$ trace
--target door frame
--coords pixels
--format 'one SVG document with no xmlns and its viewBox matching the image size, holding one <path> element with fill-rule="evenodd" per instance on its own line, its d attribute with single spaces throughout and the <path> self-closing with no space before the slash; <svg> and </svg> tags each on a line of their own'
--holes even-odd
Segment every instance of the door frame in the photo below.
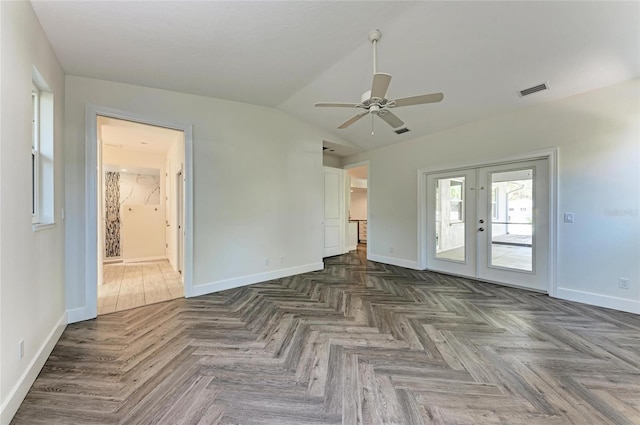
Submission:
<svg viewBox="0 0 640 425">
<path fill-rule="evenodd" d="M 184 216 L 184 187 L 185 183 L 183 167 L 182 166 L 175 176 L 176 182 L 176 191 L 175 198 L 178 200 L 176 204 L 176 221 L 177 225 L 176 234 L 176 242 L 177 254 L 176 259 L 178 271 L 184 279 L 184 275 L 183 271 L 184 267 L 184 237 L 185 233 Z"/>
<path fill-rule="evenodd" d="M 549 277 L 548 294 L 556 298 L 557 286 L 556 255 L 557 251 L 557 219 L 558 215 L 557 208 L 557 170 L 558 148 L 546 149 L 492 159 L 428 166 L 417 170 L 417 198 L 418 202 L 417 209 L 418 218 L 417 229 L 417 249 L 418 269 L 427 271 L 427 247 L 428 239 L 426 234 L 427 224 L 427 174 L 441 172 L 500 165 L 515 162 L 542 159 L 547 159 L 549 167 L 549 253 L 548 251 Z"/>
<path fill-rule="evenodd" d="M 98 229 L 98 172 L 101 168 L 98 158 L 97 117 L 102 116 L 125 120 L 182 131 L 184 135 L 184 176 L 185 180 L 184 207 L 184 227 L 185 234 L 184 253 L 183 282 L 185 297 L 193 296 L 193 153 L 192 126 L 152 118 L 139 114 L 87 103 L 85 107 L 85 248 L 86 252 L 85 275 L 85 297 L 84 320 L 91 319 L 97 317 L 98 260 Z"/>
<path fill-rule="evenodd" d="M 371 241 L 371 203 L 370 197 L 371 191 L 370 189 L 371 185 L 371 167 L 370 160 L 366 160 L 344 165 L 343 168 L 345 171 L 345 181 L 347 176 L 346 170 L 363 166 L 367 166 L 367 241 L 366 258 L 369 259 L 369 248 Z M 345 244 L 344 248 L 347 253 L 347 247 L 348 225 L 349 220 L 348 213 L 348 207 L 347 196 L 350 196 L 349 192 L 345 192 Z"/>
</svg>

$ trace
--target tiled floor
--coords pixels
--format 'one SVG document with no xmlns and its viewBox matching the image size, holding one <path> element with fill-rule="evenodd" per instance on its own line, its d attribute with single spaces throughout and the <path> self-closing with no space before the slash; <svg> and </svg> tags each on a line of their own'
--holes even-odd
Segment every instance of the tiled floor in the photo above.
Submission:
<svg viewBox="0 0 640 425">
<path fill-rule="evenodd" d="M 508 245 L 502 244 L 492 244 L 492 260 L 491 264 L 498 267 L 511 268 L 530 271 L 532 266 L 532 248 L 525 246 Z M 457 261 L 464 261 L 464 246 L 450 250 L 442 251 L 437 254 L 439 259 L 443 259 Z"/>
<path fill-rule="evenodd" d="M 98 314 L 100 315 L 129 309 L 177 298 L 184 297 L 182 277 L 179 273 L 174 271 L 167 260 L 129 263 L 104 264 L 104 283 L 98 286 Z"/>
</svg>

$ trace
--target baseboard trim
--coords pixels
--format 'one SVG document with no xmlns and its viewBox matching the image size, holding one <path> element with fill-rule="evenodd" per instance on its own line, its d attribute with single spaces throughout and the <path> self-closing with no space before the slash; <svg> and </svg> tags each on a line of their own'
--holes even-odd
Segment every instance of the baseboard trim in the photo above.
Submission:
<svg viewBox="0 0 640 425">
<path fill-rule="evenodd" d="M 319 262 L 288 268 L 271 271 L 263 273 L 254 274 L 240 277 L 202 284 L 194 285 L 192 294 L 189 296 L 198 296 L 253 284 L 309 272 L 321 270 L 324 268 L 324 262 Z"/>
<path fill-rule="evenodd" d="M 133 263 L 149 261 L 165 260 L 169 257 L 165 256 L 159 256 L 145 257 L 129 259 L 125 259 L 124 258 L 123 263 Z"/>
<path fill-rule="evenodd" d="M 383 256 L 372 254 L 368 254 L 367 257 L 368 260 L 386 264 L 388 264 L 416 270 L 422 270 L 418 266 L 417 262 L 413 261 Z"/>
<path fill-rule="evenodd" d="M 4 425 L 8 425 L 19 408 L 52 351 L 66 327 L 68 319 L 66 311 L 64 312 L 51 331 L 16 384 L 11 390 L 0 406 L 0 424 Z"/>
<path fill-rule="evenodd" d="M 640 314 L 640 301 L 598 294 L 559 287 L 556 293 L 556 298 L 602 307 L 608 308 L 631 313 Z"/>
<path fill-rule="evenodd" d="M 83 306 L 79 308 L 67 310 L 67 323 L 69 324 L 87 320 L 86 314 L 86 310 Z"/>
</svg>

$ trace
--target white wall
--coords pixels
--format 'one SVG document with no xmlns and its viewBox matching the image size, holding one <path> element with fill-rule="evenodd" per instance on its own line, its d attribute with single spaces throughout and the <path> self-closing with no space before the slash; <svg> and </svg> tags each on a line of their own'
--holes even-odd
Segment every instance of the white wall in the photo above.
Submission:
<svg viewBox="0 0 640 425">
<path fill-rule="evenodd" d="M 482 161 L 490 162 L 507 156 L 553 147 L 559 147 L 558 212 L 575 212 L 575 224 L 564 224 L 559 219 L 557 267 L 558 296 L 591 303 L 640 312 L 640 166 L 640 80 L 636 80 L 480 121 L 439 133 L 397 144 L 347 158 L 345 164 L 370 159 L 370 186 L 371 195 L 368 250 L 375 255 L 394 258 L 400 262 L 417 264 L 417 170 L 430 166 Z M 626 290 L 618 287 L 618 277 L 630 278 L 630 288 Z"/>
<path fill-rule="evenodd" d="M 323 156 L 323 165 L 326 166 L 336 168 L 342 168 L 341 158 L 333 155 L 331 155 L 324 153 Z"/>
<path fill-rule="evenodd" d="M 323 191 L 322 140 L 332 136 L 321 132 L 276 109 L 167 91 L 71 76 L 66 76 L 65 157 L 68 165 L 66 176 L 68 222 L 66 247 L 67 285 L 67 309 L 83 309 L 85 301 L 85 233 L 84 228 L 85 206 L 85 133 L 84 108 L 87 103 L 113 108 L 162 121 L 175 122 L 193 125 L 194 218 L 194 293 L 202 293 L 259 280 L 282 274 L 292 274 L 322 267 L 322 195 Z"/>
<path fill-rule="evenodd" d="M 367 220 L 367 190 L 351 189 L 354 191 L 350 193 L 351 200 L 350 203 L 350 219 L 357 220 Z"/>
<path fill-rule="evenodd" d="M 64 223 L 60 220 L 64 197 L 62 136 L 64 97 L 64 74 L 42 30 L 29 2 L 2 2 L 0 6 L 1 23 L 0 60 L 2 67 L 0 86 L 1 91 L 0 176 L 0 235 L 0 304 L 0 424 L 8 424 L 50 352 L 66 324 L 64 297 Z M 32 71 L 34 64 L 54 94 L 54 218 L 56 226 L 34 233 L 31 222 L 31 171 L 30 162 L 32 114 L 31 98 Z M 18 343 L 24 339 L 24 358 L 18 359 Z"/>
<path fill-rule="evenodd" d="M 103 164 L 108 165 L 120 165 L 126 167 L 131 167 L 152 168 L 161 170 L 161 176 L 164 176 L 164 171 L 166 164 L 167 155 L 162 153 L 137 151 L 125 149 L 104 145 L 103 148 Z M 164 185 L 164 181 L 160 184 Z"/>
</svg>

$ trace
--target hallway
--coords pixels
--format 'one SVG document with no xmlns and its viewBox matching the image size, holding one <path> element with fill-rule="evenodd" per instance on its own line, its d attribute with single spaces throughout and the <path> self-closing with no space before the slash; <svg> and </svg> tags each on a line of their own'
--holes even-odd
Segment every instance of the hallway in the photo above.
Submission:
<svg viewBox="0 0 640 425">
<path fill-rule="evenodd" d="M 167 260 L 133 263 L 104 264 L 104 283 L 98 286 L 98 315 L 116 312 L 183 297 L 184 293 L 181 274 L 174 271 Z"/>
</svg>

